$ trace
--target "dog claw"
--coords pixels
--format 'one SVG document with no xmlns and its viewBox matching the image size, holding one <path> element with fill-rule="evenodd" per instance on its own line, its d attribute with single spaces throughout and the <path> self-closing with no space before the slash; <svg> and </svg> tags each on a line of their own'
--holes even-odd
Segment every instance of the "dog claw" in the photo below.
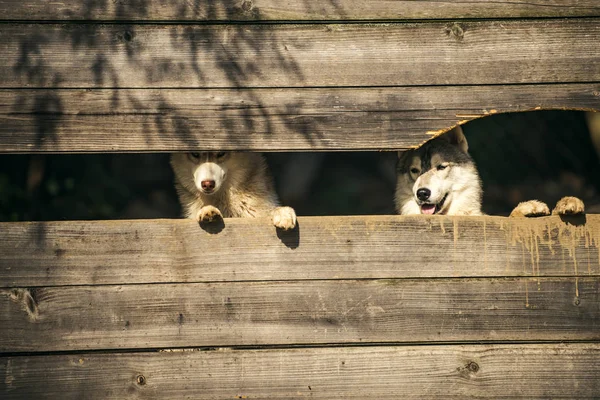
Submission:
<svg viewBox="0 0 600 400">
<path fill-rule="evenodd" d="M 541 201 L 535 200 L 528 201 L 519 203 L 515 209 L 511 212 L 510 217 L 532 217 L 545 216 L 550 215 L 550 211 L 547 205 Z"/>
<path fill-rule="evenodd" d="M 221 213 L 220 210 L 213 206 L 203 206 L 199 211 L 197 217 L 197 221 L 200 222 L 211 222 L 216 219 L 219 218 L 223 218 Z"/>
<path fill-rule="evenodd" d="M 567 196 L 558 201 L 555 207 L 552 212 L 553 215 L 568 215 L 583 214 L 585 211 L 585 209 L 583 201 L 576 197 Z"/>
<path fill-rule="evenodd" d="M 279 207 L 274 210 L 273 215 L 273 223 L 275 227 L 280 229 L 287 230 L 294 229 L 297 222 L 297 218 L 294 209 L 290 207 Z"/>
</svg>

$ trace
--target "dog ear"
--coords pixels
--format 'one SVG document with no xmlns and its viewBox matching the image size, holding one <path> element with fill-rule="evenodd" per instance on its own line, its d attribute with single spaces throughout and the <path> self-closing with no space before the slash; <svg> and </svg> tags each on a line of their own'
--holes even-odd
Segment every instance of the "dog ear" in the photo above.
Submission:
<svg viewBox="0 0 600 400">
<path fill-rule="evenodd" d="M 410 150 L 405 150 L 403 151 L 398 151 L 397 153 L 398 161 L 400 162 L 407 158 L 409 155 L 414 153 L 414 151 Z"/>
<path fill-rule="evenodd" d="M 447 140 L 450 144 L 458 146 L 465 154 L 468 154 L 468 143 L 466 138 L 460 126 L 456 126 L 451 130 L 441 136 Z"/>
</svg>

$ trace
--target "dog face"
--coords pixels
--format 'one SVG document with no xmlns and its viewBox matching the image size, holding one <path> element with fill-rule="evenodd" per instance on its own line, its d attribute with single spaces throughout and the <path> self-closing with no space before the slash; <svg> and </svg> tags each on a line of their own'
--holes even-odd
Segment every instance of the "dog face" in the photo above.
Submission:
<svg viewBox="0 0 600 400">
<path fill-rule="evenodd" d="M 442 137 L 437 138 L 415 150 L 399 153 L 397 169 L 396 209 L 401 214 L 446 214 L 450 215 L 463 214 L 479 214 L 481 205 L 481 184 L 474 163 L 467 153 L 468 144 L 459 127 Z"/>
<path fill-rule="evenodd" d="M 206 195 L 212 195 L 218 192 L 223 185 L 227 178 L 229 166 L 232 154 L 227 152 L 194 152 L 190 153 L 182 153 L 173 155 L 172 165 L 177 165 L 176 173 L 183 173 L 189 177 L 193 177 L 193 183 L 198 191 Z M 190 178 L 182 180 L 189 183 Z"/>
<path fill-rule="evenodd" d="M 458 164 L 451 162 L 444 158 L 438 153 L 434 153 L 428 163 L 418 157 L 413 156 L 409 168 L 409 180 L 413 182 L 412 189 L 412 193 L 416 201 L 420 208 L 422 214 L 445 214 L 452 199 L 448 199 L 449 195 L 451 198 L 452 182 L 451 175 L 455 175 L 452 170 L 457 168 Z"/>
</svg>

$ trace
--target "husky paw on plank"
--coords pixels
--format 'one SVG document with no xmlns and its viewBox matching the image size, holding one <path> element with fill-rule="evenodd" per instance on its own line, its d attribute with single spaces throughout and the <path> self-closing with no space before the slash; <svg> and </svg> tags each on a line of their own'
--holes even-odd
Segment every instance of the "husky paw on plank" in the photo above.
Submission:
<svg viewBox="0 0 600 400">
<path fill-rule="evenodd" d="M 558 201 L 555 207 L 552 212 L 553 215 L 568 215 L 585 214 L 585 207 L 583 201 L 577 197 L 567 196 Z"/>
<path fill-rule="evenodd" d="M 215 207 L 211 205 L 208 205 L 201 208 L 195 218 L 198 222 L 211 222 L 219 218 L 223 218 L 223 217 L 220 211 Z"/>
<path fill-rule="evenodd" d="M 512 211 L 509 216 L 512 217 L 534 217 L 550 215 L 550 211 L 547 205 L 543 202 L 536 200 L 529 200 L 531 201 L 522 202 L 517 205 Z"/>
<path fill-rule="evenodd" d="M 570 215 L 585 214 L 585 208 L 582 200 L 576 197 L 566 196 L 559 200 L 551 213 L 547 205 L 541 201 L 535 200 L 520 203 L 510 214 L 511 217 L 533 217 L 553 215 Z"/>
<path fill-rule="evenodd" d="M 295 226 L 297 221 L 295 212 L 293 208 L 289 207 L 277 207 L 273 212 L 273 224 L 278 228 L 285 230 L 293 229 Z"/>
<path fill-rule="evenodd" d="M 239 217 L 271 217 L 275 226 L 281 229 L 293 229 L 296 225 L 296 214 L 291 207 L 279 207 L 279 202 L 265 161 L 262 155 L 257 153 L 215 152 L 194 152 L 192 153 L 176 153 L 171 155 L 171 165 L 175 174 L 176 181 L 175 185 L 185 217 L 195 219 L 200 222 L 210 222 L 220 218 Z"/>
</svg>

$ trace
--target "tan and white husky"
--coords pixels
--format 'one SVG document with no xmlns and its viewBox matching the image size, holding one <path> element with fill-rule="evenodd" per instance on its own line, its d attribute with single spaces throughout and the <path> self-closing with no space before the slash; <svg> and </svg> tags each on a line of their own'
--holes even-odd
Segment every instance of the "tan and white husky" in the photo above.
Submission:
<svg viewBox="0 0 600 400">
<path fill-rule="evenodd" d="M 194 152 L 190 153 L 175 153 L 171 155 L 171 163 L 176 179 L 176 188 L 185 216 L 201 222 L 209 222 L 217 218 L 242 217 L 272 217 L 273 224 L 278 228 L 286 230 L 295 228 L 297 222 L 295 211 L 289 207 L 280 207 L 273 183 L 263 156 L 259 153 L 225 152 Z"/>
</svg>

